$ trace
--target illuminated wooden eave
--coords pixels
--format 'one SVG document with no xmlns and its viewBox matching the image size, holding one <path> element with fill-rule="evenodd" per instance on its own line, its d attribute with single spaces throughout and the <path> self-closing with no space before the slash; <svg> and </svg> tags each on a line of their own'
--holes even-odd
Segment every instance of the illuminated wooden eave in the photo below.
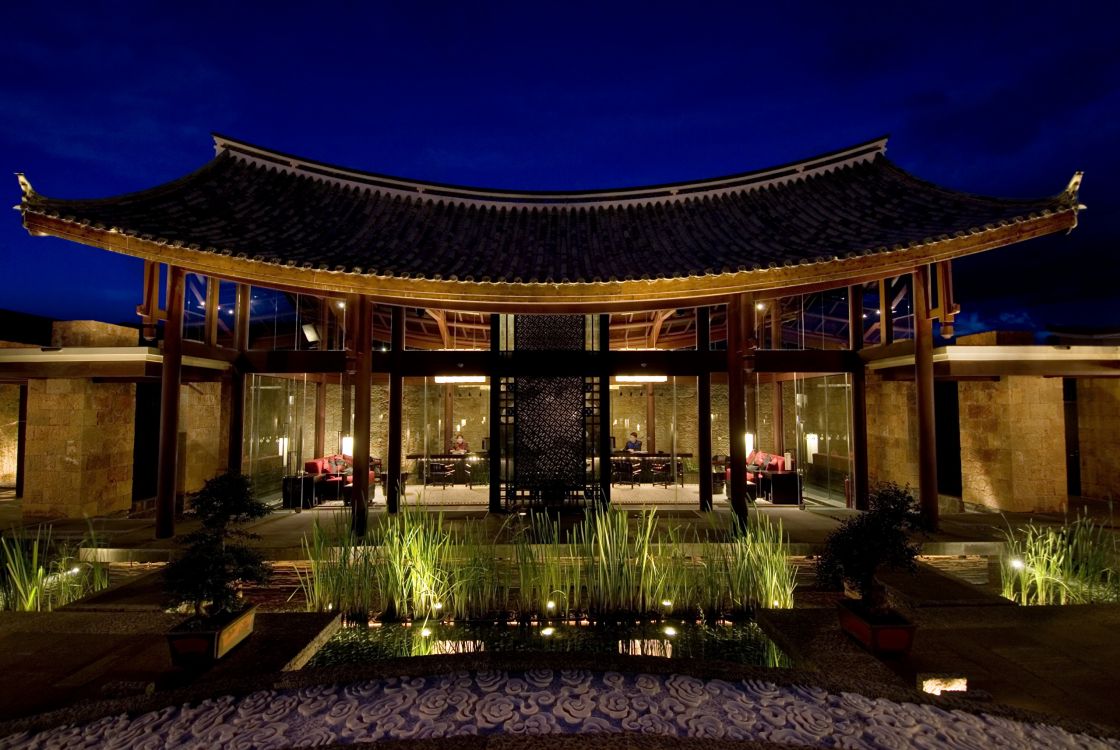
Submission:
<svg viewBox="0 0 1120 750">
<path fill-rule="evenodd" d="M 378 303 L 450 310 L 486 312 L 560 312 L 571 313 L 642 310 L 716 304 L 737 293 L 752 292 L 764 299 L 842 286 L 896 276 L 921 265 L 948 260 L 1075 228 L 1077 221 L 1077 201 L 1069 208 L 1028 217 L 902 248 L 788 266 L 681 278 L 575 283 L 528 283 L 461 281 L 405 278 L 298 267 L 204 252 L 84 224 L 23 208 L 23 225 L 33 235 L 55 237 L 146 260 L 180 266 L 189 272 L 278 289 L 327 295 L 365 294 Z"/>
</svg>

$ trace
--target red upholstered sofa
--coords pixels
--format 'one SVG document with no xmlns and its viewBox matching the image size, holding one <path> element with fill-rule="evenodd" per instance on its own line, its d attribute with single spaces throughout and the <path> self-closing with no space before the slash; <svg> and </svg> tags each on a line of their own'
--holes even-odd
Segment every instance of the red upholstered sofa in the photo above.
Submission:
<svg viewBox="0 0 1120 750">
<path fill-rule="evenodd" d="M 349 489 L 353 483 L 353 460 L 351 456 L 339 454 L 334 454 L 328 456 L 312 459 L 305 462 L 304 469 L 305 473 L 315 477 L 315 495 L 318 500 L 336 500 L 350 497 Z M 369 472 L 369 480 L 371 488 L 375 487 L 377 478 L 375 469 L 371 468 Z"/>
<path fill-rule="evenodd" d="M 784 456 L 779 454 L 774 454 L 761 450 L 753 450 L 747 457 L 746 465 L 747 469 L 748 493 L 753 501 L 760 494 L 767 497 L 770 493 L 769 477 L 762 475 L 759 471 L 781 472 L 791 470 L 793 466 L 788 466 Z M 731 470 L 729 466 L 726 471 L 727 481 L 730 482 Z"/>
</svg>

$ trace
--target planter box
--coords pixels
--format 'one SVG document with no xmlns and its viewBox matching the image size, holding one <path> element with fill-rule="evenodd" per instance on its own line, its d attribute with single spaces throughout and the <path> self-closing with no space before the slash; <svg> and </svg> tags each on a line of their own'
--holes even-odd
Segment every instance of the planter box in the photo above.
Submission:
<svg viewBox="0 0 1120 750">
<path fill-rule="evenodd" d="M 898 656 L 907 654 L 911 650 L 916 625 L 897 612 L 891 611 L 871 615 L 861 601 L 843 600 L 838 603 L 838 614 L 841 628 L 870 651 L 876 654 Z"/>
<path fill-rule="evenodd" d="M 201 618 L 193 617 L 180 624 L 167 634 L 172 661 L 176 666 L 193 667 L 209 664 L 223 657 L 253 632 L 256 606 L 251 606 L 239 612 Z"/>
</svg>

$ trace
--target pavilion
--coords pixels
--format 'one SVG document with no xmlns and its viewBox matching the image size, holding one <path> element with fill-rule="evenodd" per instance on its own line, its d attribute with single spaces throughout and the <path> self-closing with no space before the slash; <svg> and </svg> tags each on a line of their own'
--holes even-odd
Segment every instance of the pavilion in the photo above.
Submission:
<svg viewBox="0 0 1120 750">
<path fill-rule="evenodd" d="M 923 512 L 935 523 L 939 509 L 935 377 L 934 335 L 953 335 L 952 259 L 1071 229 L 1078 223 L 1080 173 L 1056 196 L 1034 200 L 994 199 L 949 190 L 911 177 L 886 157 L 886 138 L 774 168 L 697 181 L 625 189 L 549 192 L 482 189 L 410 180 L 342 168 L 215 135 L 215 157 L 190 175 L 138 193 L 93 200 L 52 199 L 38 194 L 21 174 L 21 216 L 26 230 L 141 258 L 145 263 L 141 340 L 98 349 L 77 339 L 0 358 L 0 379 L 83 379 L 95 389 L 132 388 L 132 423 L 118 426 L 132 470 L 100 481 L 139 484 L 152 473 L 159 537 L 173 535 L 177 496 L 220 468 L 245 471 L 267 485 L 300 471 L 307 460 L 351 448 L 354 466 L 380 462 L 386 488 L 400 488 L 414 458 L 413 481 L 428 481 L 424 462 L 443 455 L 455 433 L 462 432 L 489 466 L 488 505 L 491 512 L 538 501 L 610 502 L 622 443 L 636 431 L 669 474 L 665 488 L 693 481 L 699 508 L 709 509 L 727 465 L 729 502 L 744 516 L 754 491 L 746 466 L 754 447 L 786 459 L 780 468 L 804 482 L 862 508 L 870 479 L 888 477 L 895 428 L 881 424 L 891 382 L 905 382 L 915 396 L 906 418 L 916 439 L 916 476 Z M 371 489 L 366 472 L 353 472 L 353 524 L 363 532 Z M 1115 373 L 1100 352 L 1078 356 L 1081 375 Z M 398 510 L 399 492 L 388 491 L 388 511 Z M 207 448 L 195 450 L 194 433 L 207 434 Z M 960 378 L 990 377 L 974 367 Z M 46 425 L 26 443 L 51 436 Z M 34 409 L 25 387 L 21 409 Z M 49 491 L 34 500 L 49 508 Z"/>
</svg>

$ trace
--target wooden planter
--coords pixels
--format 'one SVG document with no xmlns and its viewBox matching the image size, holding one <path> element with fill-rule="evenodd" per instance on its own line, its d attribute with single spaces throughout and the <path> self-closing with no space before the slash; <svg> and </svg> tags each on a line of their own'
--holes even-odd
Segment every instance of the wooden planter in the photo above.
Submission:
<svg viewBox="0 0 1120 750">
<path fill-rule="evenodd" d="M 916 625 L 899 613 L 892 610 L 884 613 L 870 613 L 862 601 L 844 600 L 838 602 L 839 623 L 842 629 L 875 655 L 898 656 L 908 654 L 912 646 Z"/>
<path fill-rule="evenodd" d="M 253 632 L 256 609 L 255 605 L 235 613 L 224 613 L 211 617 L 192 617 L 177 626 L 167 634 L 173 665 L 184 667 L 194 667 L 207 665 L 223 657 Z"/>
</svg>

